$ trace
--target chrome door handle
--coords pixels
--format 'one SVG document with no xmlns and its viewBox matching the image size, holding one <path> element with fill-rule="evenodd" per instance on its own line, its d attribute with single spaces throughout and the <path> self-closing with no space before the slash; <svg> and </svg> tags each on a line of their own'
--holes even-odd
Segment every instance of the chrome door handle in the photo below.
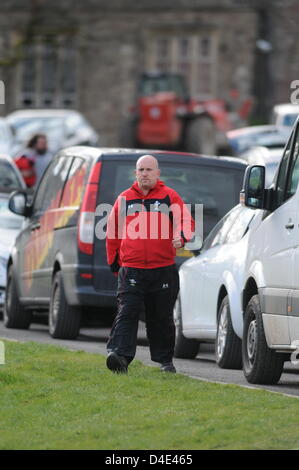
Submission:
<svg viewBox="0 0 299 470">
<path fill-rule="evenodd" d="M 294 228 L 294 224 L 292 223 L 288 223 L 290 224 L 286 224 L 285 227 L 285 228 L 289 230 Z"/>
</svg>

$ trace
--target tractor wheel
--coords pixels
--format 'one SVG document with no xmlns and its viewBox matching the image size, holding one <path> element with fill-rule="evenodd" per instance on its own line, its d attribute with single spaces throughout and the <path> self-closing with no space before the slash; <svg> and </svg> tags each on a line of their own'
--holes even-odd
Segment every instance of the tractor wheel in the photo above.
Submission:
<svg viewBox="0 0 299 470">
<path fill-rule="evenodd" d="M 201 116 L 191 121 L 188 125 L 186 135 L 186 140 L 185 147 L 188 152 L 199 153 L 206 155 L 216 155 L 217 151 L 217 133 L 216 128 L 213 121 L 210 117 L 206 116 Z"/>
</svg>

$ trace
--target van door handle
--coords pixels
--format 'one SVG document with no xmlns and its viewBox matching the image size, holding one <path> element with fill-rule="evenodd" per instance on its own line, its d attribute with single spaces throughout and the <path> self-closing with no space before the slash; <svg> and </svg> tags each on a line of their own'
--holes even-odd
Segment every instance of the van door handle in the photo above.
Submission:
<svg viewBox="0 0 299 470">
<path fill-rule="evenodd" d="M 292 223 L 288 223 L 290 224 L 286 224 L 285 227 L 285 228 L 289 230 L 294 228 L 294 224 Z"/>
<path fill-rule="evenodd" d="M 31 232 L 32 232 L 40 228 L 40 223 L 39 222 L 31 226 L 31 230 L 30 228 Z"/>
</svg>

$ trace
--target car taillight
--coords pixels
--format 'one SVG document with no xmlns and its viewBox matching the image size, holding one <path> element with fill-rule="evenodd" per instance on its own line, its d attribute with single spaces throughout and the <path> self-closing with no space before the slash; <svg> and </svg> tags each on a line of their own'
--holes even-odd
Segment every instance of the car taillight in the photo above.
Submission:
<svg viewBox="0 0 299 470">
<path fill-rule="evenodd" d="M 97 198 L 98 186 L 100 176 L 101 166 L 101 162 L 97 162 L 91 171 L 88 180 L 82 203 L 80 213 L 79 223 L 78 228 L 78 246 L 80 251 L 86 254 L 91 255 L 93 254 L 94 244 L 95 217 L 96 203 Z"/>
</svg>

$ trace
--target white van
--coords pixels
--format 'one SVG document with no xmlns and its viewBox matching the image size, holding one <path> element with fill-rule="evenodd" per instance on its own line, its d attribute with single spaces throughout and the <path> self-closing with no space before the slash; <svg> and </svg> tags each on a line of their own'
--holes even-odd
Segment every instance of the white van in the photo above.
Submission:
<svg viewBox="0 0 299 470">
<path fill-rule="evenodd" d="M 243 368 L 245 376 L 250 383 L 260 383 L 267 384 L 279 382 L 284 362 L 290 359 L 292 353 L 296 356 L 299 343 L 299 189 L 298 185 L 299 177 L 299 119 L 297 119 L 290 137 L 284 151 L 282 159 L 272 185 L 269 189 L 265 189 L 265 167 L 258 165 L 251 166 L 247 168 L 244 179 L 244 185 L 241 195 L 241 201 L 244 205 L 252 208 L 263 209 L 261 221 L 251 235 L 245 269 L 246 273 L 244 287 L 242 295 L 244 318 L 242 349 Z"/>
</svg>

